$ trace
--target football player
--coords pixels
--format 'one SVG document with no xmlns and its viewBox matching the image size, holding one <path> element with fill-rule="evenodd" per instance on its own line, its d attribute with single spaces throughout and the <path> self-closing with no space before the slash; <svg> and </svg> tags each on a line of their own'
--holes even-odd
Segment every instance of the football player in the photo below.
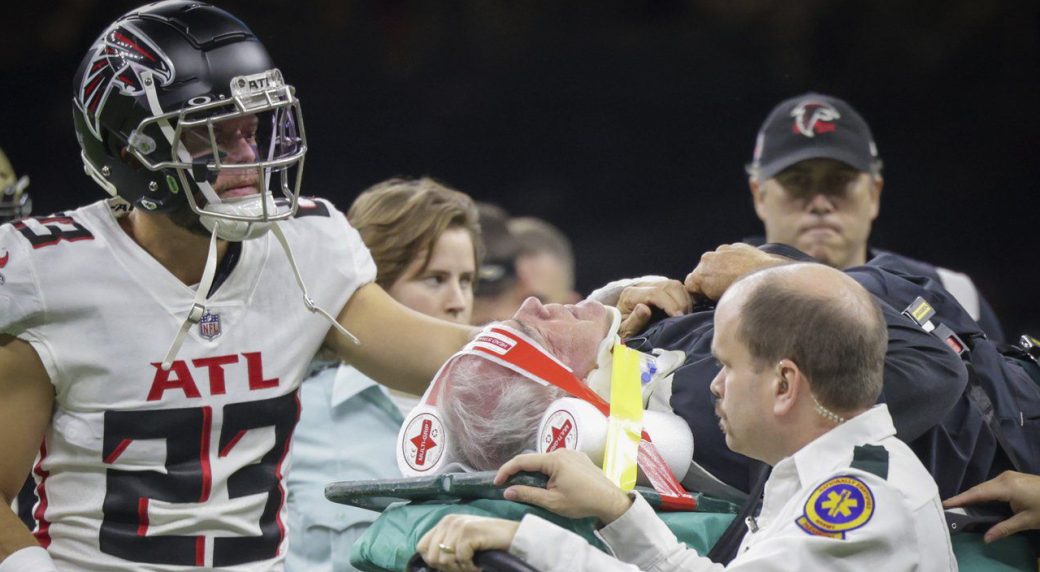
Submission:
<svg viewBox="0 0 1040 572">
<path fill-rule="evenodd" d="M 471 328 L 427 317 L 401 306 L 374 283 L 375 265 L 357 233 L 328 201 L 299 198 L 307 141 L 297 96 L 250 28 L 226 11 L 204 3 L 175 0 L 146 5 L 119 18 L 101 34 L 84 58 L 74 79 L 73 118 L 87 174 L 112 197 L 57 215 L 24 219 L 0 228 L 0 431 L 0 570 L 56 570 L 281 569 L 286 548 L 284 475 L 291 434 L 299 412 L 297 389 L 310 359 L 324 345 L 366 374 L 394 388 L 420 394 L 440 364 L 471 337 Z M 37 480 L 36 528 L 31 535 L 7 506 L 30 470 Z"/>
<path fill-rule="evenodd" d="M 4 151 L 0 148 L 0 224 L 25 217 L 31 213 L 32 201 L 26 190 L 29 184 L 29 177 L 25 175 L 17 178 L 14 169 Z"/>
</svg>

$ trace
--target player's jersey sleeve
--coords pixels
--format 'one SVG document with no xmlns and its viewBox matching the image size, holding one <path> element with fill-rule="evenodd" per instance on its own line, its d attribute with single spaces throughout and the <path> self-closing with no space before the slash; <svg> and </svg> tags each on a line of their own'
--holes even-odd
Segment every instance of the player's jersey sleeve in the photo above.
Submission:
<svg viewBox="0 0 1040 572">
<path fill-rule="evenodd" d="M 0 228 L 0 332 L 16 336 L 23 335 L 27 329 L 43 320 L 44 309 L 38 286 L 36 273 L 31 260 L 31 248 L 28 242 L 12 224 L 2 224 Z"/>
<path fill-rule="evenodd" d="M 301 199 L 295 223 L 291 228 L 300 230 L 307 229 L 306 239 L 301 232 L 300 240 L 307 250 L 306 258 L 312 258 L 313 268 L 321 270 L 322 280 L 328 283 L 320 285 L 307 281 L 307 287 L 319 291 L 328 285 L 335 285 L 335 292 L 330 292 L 327 309 L 335 316 L 345 305 L 350 296 L 360 287 L 374 281 L 376 277 L 376 266 L 358 231 L 349 224 L 344 214 L 324 199 Z M 319 240 L 321 244 L 310 242 Z"/>
</svg>

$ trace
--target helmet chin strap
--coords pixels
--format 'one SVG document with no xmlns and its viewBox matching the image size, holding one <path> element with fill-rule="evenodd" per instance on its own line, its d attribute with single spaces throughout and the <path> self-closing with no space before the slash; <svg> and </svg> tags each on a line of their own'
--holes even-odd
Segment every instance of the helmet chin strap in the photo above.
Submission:
<svg viewBox="0 0 1040 572">
<path fill-rule="evenodd" d="M 201 280 L 194 296 L 193 303 L 160 367 L 165 371 L 169 371 L 183 343 L 189 329 L 201 320 L 206 310 L 204 303 L 212 286 L 216 274 L 217 258 L 217 242 L 219 225 L 212 227 L 206 262 Z M 288 259 L 296 281 L 303 295 L 303 302 L 309 312 L 321 314 L 339 332 L 355 344 L 360 345 L 360 340 L 339 323 L 331 314 L 317 305 L 309 295 L 290 246 L 280 226 L 275 222 L 265 223 L 265 232 L 268 225 L 282 247 Z"/>
<path fill-rule="evenodd" d="M 211 234 L 206 261 L 202 277 L 195 294 L 192 306 L 172 344 L 162 362 L 161 368 L 168 372 L 181 347 L 189 329 L 200 321 L 205 313 L 204 302 L 212 285 L 215 275 L 217 258 L 216 254 L 217 234 L 215 229 Z"/>
</svg>

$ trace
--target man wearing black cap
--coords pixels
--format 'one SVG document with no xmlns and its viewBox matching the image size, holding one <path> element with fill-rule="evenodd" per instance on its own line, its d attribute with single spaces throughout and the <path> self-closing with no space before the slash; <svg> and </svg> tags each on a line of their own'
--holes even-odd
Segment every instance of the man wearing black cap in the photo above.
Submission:
<svg viewBox="0 0 1040 572">
<path fill-rule="evenodd" d="M 756 213 L 765 225 L 766 241 L 794 246 L 831 266 L 842 269 L 863 264 L 881 252 L 867 246 L 872 223 L 878 214 L 883 183 L 881 162 L 869 126 L 846 101 L 827 95 L 808 93 L 782 102 L 769 113 L 758 134 L 753 159 L 747 168 Z M 983 298 L 967 275 L 900 256 L 899 261 L 907 273 L 931 278 L 941 282 L 981 326 L 991 339 L 1002 342 L 1004 338 L 999 322 L 987 301 Z"/>
</svg>

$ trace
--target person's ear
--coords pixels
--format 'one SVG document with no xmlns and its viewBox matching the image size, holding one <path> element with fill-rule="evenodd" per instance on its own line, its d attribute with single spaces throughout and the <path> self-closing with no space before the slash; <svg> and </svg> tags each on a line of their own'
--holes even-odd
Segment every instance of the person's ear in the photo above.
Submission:
<svg viewBox="0 0 1040 572">
<path fill-rule="evenodd" d="M 763 187 L 762 181 L 754 177 L 749 177 L 748 182 L 751 193 L 756 214 L 761 221 L 765 222 L 764 204 L 765 190 Z"/>
<path fill-rule="evenodd" d="M 773 381 L 774 415 L 783 416 L 793 411 L 802 387 L 802 379 L 800 371 L 795 363 L 785 358 L 776 364 L 776 374 Z"/>
<path fill-rule="evenodd" d="M 879 174 L 878 176 L 873 177 L 871 183 L 871 198 L 872 204 L 871 221 L 875 220 L 879 214 L 880 210 L 880 198 L 884 183 L 883 179 Z"/>
</svg>

